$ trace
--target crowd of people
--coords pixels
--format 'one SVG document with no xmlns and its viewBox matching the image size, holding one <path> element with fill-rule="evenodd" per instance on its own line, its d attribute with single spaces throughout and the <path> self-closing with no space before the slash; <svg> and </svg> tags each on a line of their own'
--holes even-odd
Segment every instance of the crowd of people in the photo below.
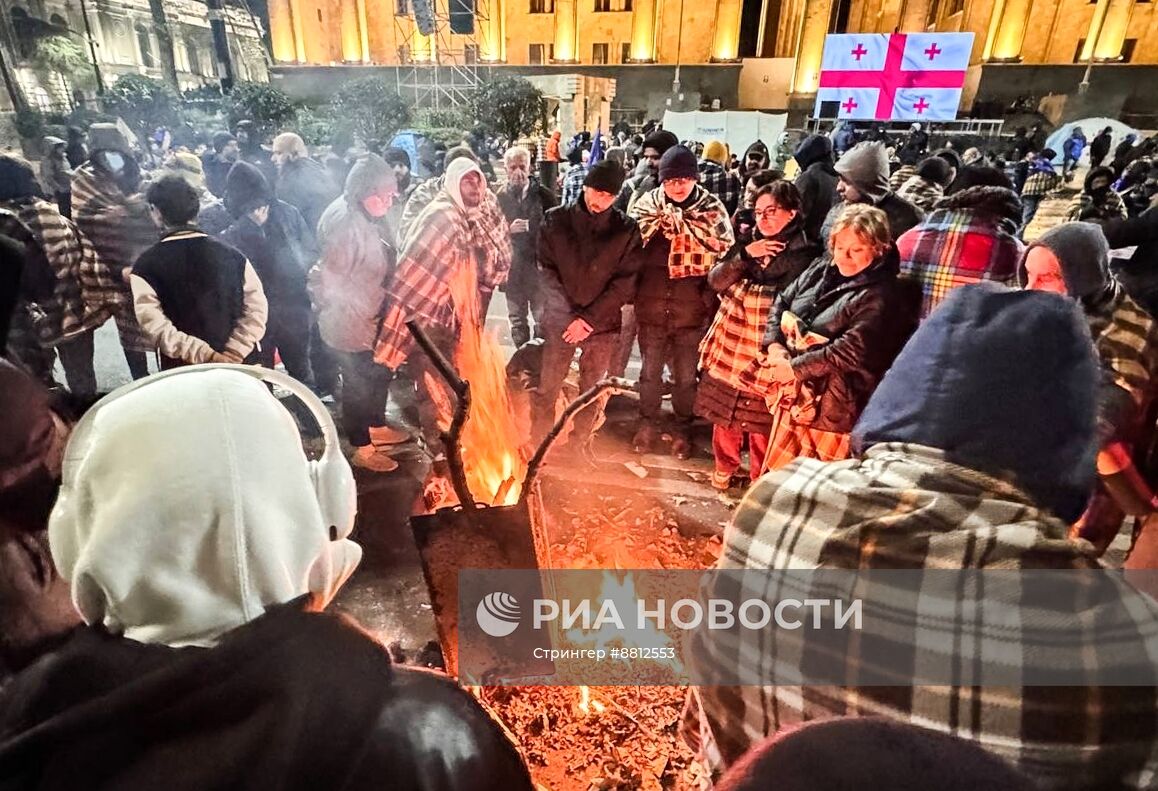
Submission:
<svg viewBox="0 0 1158 791">
<path fill-rule="evenodd" d="M 39 173 L 18 154 L 0 154 L 0 256 L 4 410 L 0 418 L 0 650 L 15 679 L 0 689 L 0 767 L 17 766 L 35 787 L 65 787 L 81 771 L 119 788 L 174 767 L 170 744 L 244 751 L 257 786 L 314 787 L 337 771 L 353 789 L 411 748 L 429 760 L 410 764 L 414 788 L 529 788 L 527 769 L 477 703 L 444 680 L 399 672 L 369 638 L 319 614 L 358 560 L 350 536 L 354 482 L 347 465 L 389 475 L 412 428 L 387 422 L 387 398 L 396 379 L 418 390 L 418 430 L 440 475 L 446 468 L 431 363 L 406 326 L 415 320 L 449 357 L 469 324 L 481 330 L 496 290 L 504 291 L 513 345 L 536 350 L 530 437 L 509 438 L 519 448 L 548 434 L 577 352 L 580 390 L 626 370 L 638 343 L 640 366 L 634 452 L 695 456 L 696 420 L 711 424 L 712 485 L 723 492 L 752 485 L 725 537 L 721 568 L 1093 568 L 1131 515 L 1135 542 L 1158 501 L 1152 491 L 1158 288 L 1158 143 L 1126 138 L 1110 153 L 1110 129 L 1087 145 L 1079 129 L 1066 144 L 1061 172 L 1037 135 L 1019 129 L 1003 150 L 930 148 L 930 133 L 915 124 L 902 139 L 848 125 L 769 146 L 756 140 L 738 157 L 721 140 L 681 141 L 663 128 L 601 136 L 506 147 L 497 180 L 489 146 L 456 145 L 421 182 L 405 149 L 374 146 L 320 162 L 292 131 L 265 140 L 246 121 L 199 152 L 170 147 L 152 168 L 114 124 L 92 124 L 85 137 L 48 140 Z M 783 730 L 817 718 L 869 714 L 896 724 L 862 734 L 944 757 L 944 776 L 991 778 L 961 787 L 1028 788 L 1026 775 L 1050 788 L 1146 788 L 1158 771 L 1155 690 L 1122 698 L 1102 689 L 1024 698 L 836 690 L 802 698 L 792 690 L 714 688 L 690 697 L 686 736 L 740 789 L 785 756 L 847 737 L 812 726 L 787 739 Z M 97 397 L 93 332 L 113 318 L 133 383 L 79 416 Z M 321 461 L 304 458 L 296 428 L 262 381 L 297 388 L 327 439 Z M 1061 223 L 1026 244 L 1025 227 L 1088 154 L 1089 174 Z M 600 401 L 577 413 L 568 442 L 550 462 L 595 466 Z M 286 773 L 335 732 L 343 748 L 298 777 Z M 697 656 L 729 667 L 754 660 L 745 646 L 716 645 Z M 355 701 L 329 667 L 383 683 Z M 229 710 L 212 707 L 206 677 L 237 693 Z M 188 787 L 205 787 L 220 767 L 189 764 Z M 67 406 L 48 395 L 57 359 L 67 381 Z M 1158 625 L 1158 605 L 1136 615 L 1139 640 Z M 76 682 L 73 666 L 96 666 Z M 940 741 L 947 734 L 983 747 Z"/>
</svg>

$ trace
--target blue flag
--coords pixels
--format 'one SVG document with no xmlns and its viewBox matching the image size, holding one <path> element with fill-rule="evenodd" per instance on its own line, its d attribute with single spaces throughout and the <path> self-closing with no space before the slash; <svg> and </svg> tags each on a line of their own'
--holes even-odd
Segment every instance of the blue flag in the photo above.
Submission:
<svg viewBox="0 0 1158 791">
<path fill-rule="evenodd" d="M 594 137 L 589 159 L 588 166 L 592 166 L 604 158 L 604 149 L 601 128 L 597 127 L 597 131 Z"/>
</svg>

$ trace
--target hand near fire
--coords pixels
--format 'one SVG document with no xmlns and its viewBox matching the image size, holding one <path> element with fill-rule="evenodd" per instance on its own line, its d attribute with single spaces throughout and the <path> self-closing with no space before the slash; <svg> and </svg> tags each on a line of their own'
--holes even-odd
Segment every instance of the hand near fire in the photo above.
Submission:
<svg viewBox="0 0 1158 791">
<path fill-rule="evenodd" d="M 582 342 L 588 338 L 592 333 L 594 329 L 587 321 L 581 318 L 575 318 L 563 332 L 563 339 L 570 344 L 577 344 Z"/>
</svg>

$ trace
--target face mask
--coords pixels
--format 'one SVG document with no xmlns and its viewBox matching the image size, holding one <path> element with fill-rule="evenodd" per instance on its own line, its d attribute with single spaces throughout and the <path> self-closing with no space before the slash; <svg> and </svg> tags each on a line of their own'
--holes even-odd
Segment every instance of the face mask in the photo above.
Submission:
<svg viewBox="0 0 1158 791">
<path fill-rule="evenodd" d="M 105 151 L 105 162 L 112 173 L 117 174 L 121 173 L 124 169 L 125 163 L 124 157 L 121 153 L 113 151 Z"/>
<path fill-rule="evenodd" d="M 382 196 L 376 194 L 369 196 L 362 201 L 362 205 L 367 214 L 374 218 L 380 218 L 386 215 L 390 208 L 392 200 L 383 198 Z"/>
</svg>

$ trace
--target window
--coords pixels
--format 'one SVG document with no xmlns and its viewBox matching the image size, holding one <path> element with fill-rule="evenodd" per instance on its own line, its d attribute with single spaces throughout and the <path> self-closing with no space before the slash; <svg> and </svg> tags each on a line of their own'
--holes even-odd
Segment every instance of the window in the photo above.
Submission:
<svg viewBox="0 0 1158 791">
<path fill-rule="evenodd" d="M 1130 63 L 1139 39 L 1133 38 L 1124 39 L 1120 62 L 1125 63 Z"/>
<path fill-rule="evenodd" d="M 621 54 L 620 63 L 628 63 L 630 60 L 630 48 L 630 42 L 624 42 L 621 46 Z"/>
<path fill-rule="evenodd" d="M 555 0 L 530 0 L 530 7 L 529 12 L 532 14 L 550 14 L 554 13 Z"/>
<path fill-rule="evenodd" d="M 606 43 L 594 43 L 592 50 L 592 64 L 607 64 L 609 61 L 609 45 Z"/>
<path fill-rule="evenodd" d="M 611 0 L 595 0 L 594 5 L 594 12 L 607 12 L 611 11 Z"/>
<path fill-rule="evenodd" d="M 396 16 L 409 16 L 409 5 L 408 0 L 395 0 L 395 10 L 394 12 Z"/>
<path fill-rule="evenodd" d="M 142 25 L 136 26 L 136 33 L 138 45 L 140 51 L 141 65 L 147 68 L 154 68 L 156 65 L 152 43 L 152 38 L 147 29 Z"/>
<path fill-rule="evenodd" d="M 202 73 L 201 64 L 198 50 L 194 42 L 190 40 L 186 40 L 186 48 L 189 71 L 194 74 L 201 75 Z"/>
<path fill-rule="evenodd" d="M 546 45 L 542 44 L 531 44 L 529 47 L 529 63 L 532 65 L 541 65 L 549 61 L 546 54 Z"/>
<path fill-rule="evenodd" d="M 1085 37 L 1078 40 L 1075 50 L 1073 60 L 1074 63 L 1078 63 L 1083 62 L 1081 55 L 1086 42 Z"/>
</svg>

